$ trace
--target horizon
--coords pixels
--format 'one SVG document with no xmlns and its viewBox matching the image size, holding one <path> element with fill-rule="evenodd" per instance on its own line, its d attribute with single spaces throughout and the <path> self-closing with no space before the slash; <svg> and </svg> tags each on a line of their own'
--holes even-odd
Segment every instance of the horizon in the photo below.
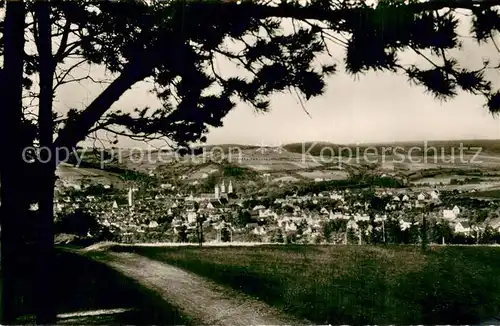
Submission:
<svg viewBox="0 0 500 326">
<path fill-rule="evenodd" d="M 260 144 L 238 143 L 226 142 L 228 143 L 212 143 L 194 144 L 190 148 L 204 147 L 213 146 L 211 147 L 224 146 L 230 146 L 274 147 L 301 144 L 331 145 L 340 146 L 365 146 L 369 145 L 374 146 L 395 144 L 393 145 L 409 144 L 413 145 L 416 143 L 424 143 L 454 142 L 459 143 L 489 141 L 500 141 L 500 137 L 498 138 L 479 138 L 447 139 L 434 139 L 424 140 L 420 139 L 396 141 L 365 142 L 351 143 L 338 143 L 321 140 L 308 140 L 300 142 L 288 142 L 277 145 Z M 135 149 L 140 148 L 146 150 L 149 148 L 142 148 L 142 146 L 134 147 L 136 146 L 118 146 L 114 145 L 106 148 Z M 148 146 L 157 150 L 173 150 L 170 148 L 162 147 Z M 87 149 L 87 148 L 98 149 L 102 147 L 82 146 L 78 146 Z"/>
</svg>

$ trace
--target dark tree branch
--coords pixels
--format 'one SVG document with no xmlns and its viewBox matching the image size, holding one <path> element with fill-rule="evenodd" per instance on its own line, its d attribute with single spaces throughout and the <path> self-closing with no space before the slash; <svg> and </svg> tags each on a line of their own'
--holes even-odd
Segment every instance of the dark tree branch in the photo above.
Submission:
<svg viewBox="0 0 500 326">
<path fill-rule="evenodd" d="M 322 8 L 314 5 L 304 6 L 298 4 L 288 3 L 282 3 L 277 6 L 273 6 L 257 4 L 252 0 L 247 0 L 243 1 L 239 4 L 233 2 L 229 3 L 219 3 L 215 1 L 191 0 L 188 5 L 194 10 L 200 10 L 200 11 L 217 9 L 224 10 L 244 11 L 248 15 L 260 19 L 273 17 L 280 18 L 293 18 L 303 20 L 311 19 L 330 22 L 337 22 L 349 15 L 365 12 L 368 7 L 362 6 L 355 8 L 348 8 L 346 7 L 338 9 L 330 8 Z M 433 0 L 422 2 L 405 4 L 402 2 L 401 6 L 410 12 L 434 11 L 446 8 L 455 9 L 468 9 L 472 10 L 480 8 L 489 8 L 495 6 L 500 6 L 500 0 Z"/>
<path fill-rule="evenodd" d="M 125 67 L 120 75 L 82 112 L 74 119 L 67 122 L 65 126 L 60 132 L 55 142 L 56 148 L 72 148 L 76 147 L 77 143 L 84 140 L 90 129 L 111 106 L 115 102 L 120 98 L 122 94 L 135 84 L 150 75 L 152 67 L 141 61 L 132 61 Z"/>
<path fill-rule="evenodd" d="M 70 76 L 71 71 L 86 63 L 87 61 L 86 59 L 82 59 L 64 70 L 64 72 L 55 76 L 56 80 L 56 83 L 53 88 L 54 91 L 60 86 L 66 83 L 65 79 L 69 74 Z"/>
<path fill-rule="evenodd" d="M 68 45 L 68 39 L 71 29 L 71 21 L 67 18 L 66 17 L 66 21 L 62 34 L 61 42 L 57 51 L 54 57 L 54 58 L 56 62 L 60 62 L 64 59 L 63 55 Z"/>
</svg>

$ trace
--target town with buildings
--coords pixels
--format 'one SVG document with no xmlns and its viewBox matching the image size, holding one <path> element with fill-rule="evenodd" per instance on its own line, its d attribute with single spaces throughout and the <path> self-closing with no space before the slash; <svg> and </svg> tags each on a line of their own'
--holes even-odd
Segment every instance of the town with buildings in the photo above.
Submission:
<svg viewBox="0 0 500 326">
<path fill-rule="evenodd" d="M 110 240 L 124 242 L 198 242 L 202 231 L 203 242 L 237 241 L 246 242 L 333 243 L 363 243 L 373 241 L 375 231 L 379 233 L 379 242 L 396 242 L 409 243 L 421 241 L 421 228 L 427 225 L 431 242 L 441 244 L 457 242 L 476 243 L 483 241 L 496 241 L 496 234 L 500 232 L 500 203 L 493 200 L 465 199 L 459 190 L 440 190 L 436 187 L 425 190 L 410 187 L 400 188 L 355 188 L 302 191 L 287 190 L 271 194 L 245 193 L 239 185 L 247 182 L 231 178 L 226 178 L 222 175 L 214 180 L 213 192 L 204 192 L 196 188 L 203 180 L 191 185 L 190 190 L 183 191 L 168 183 L 158 183 L 154 186 L 134 183 L 118 189 L 109 184 L 101 185 L 84 184 L 58 188 L 54 207 L 57 217 L 79 210 L 95 216 L 100 226 L 106 229 Z M 329 183 L 316 180 L 312 184 Z M 89 195 L 87 190 L 91 188 L 94 193 Z M 270 175 L 261 175 L 265 181 Z"/>
</svg>

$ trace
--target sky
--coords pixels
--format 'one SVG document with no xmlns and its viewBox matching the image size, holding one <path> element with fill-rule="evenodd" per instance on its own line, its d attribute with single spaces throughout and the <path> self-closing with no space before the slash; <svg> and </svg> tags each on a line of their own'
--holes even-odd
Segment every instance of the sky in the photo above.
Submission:
<svg viewBox="0 0 500 326">
<path fill-rule="evenodd" d="M 341 68 L 337 74 L 327 79 L 327 88 L 324 95 L 306 102 L 307 114 L 298 102 L 296 95 L 282 94 L 271 97 L 271 112 L 263 114 L 256 112 L 246 104 L 241 103 L 223 119 L 224 127 L 209 131 L 207 143 L 212 144 L 230 143 L 275 146 L 293 142 L 312 141 L 322 141 L 342 144 L 405 141 L 471 139 L 500 139 L 500 120 L 493 117 L 483 106 L 483 98 L 462 93 L 454 99 L 444 103 L 434 99 L 431 95 L 425 93 L 423 88 L 409 85 L 406 77 L 388 73 L 370 73 L 355 78 L 344 73 Z M 102 86 L 83 84 L 78 87 L 64 87 L 58 95 L 58 108 L 63 111 L 70 107 L 81 108 L 98 94 Z M 136 85 L 123 96 L 113 107 L 124 111 L 132 110 L 136 107 L 153 106 L 159 102 L 148 91 L 152 85 L 143 82 Z M 475 67 L 482 62 L 483 58 L 500 58 L 500 54 L 491 45 L 479 47 L 469 39 L 465 39 L 463 49 L 456 53 L 460 63 L 468 67 Z M 221 59 L 218 63 L 218 69 L 225 74 L 239 74 L 239 70 Z M 144 147 L 148 145 L 121 138 L 118 146 L 125 147 L 139 146 Z M 337 61 L 342 60 L 343 49 L 334 49 L 334 58 L 321 58 L 322 62 L 326 60 Z M 410 53 L 402 57 L 409 62 L 414 62 L 417 58 Z M 500 74 L 490 74 L 492 79 L 500 80 Z M 465 33 L 468 26 L 462 26 L 461 31 Z"/>
</svg>

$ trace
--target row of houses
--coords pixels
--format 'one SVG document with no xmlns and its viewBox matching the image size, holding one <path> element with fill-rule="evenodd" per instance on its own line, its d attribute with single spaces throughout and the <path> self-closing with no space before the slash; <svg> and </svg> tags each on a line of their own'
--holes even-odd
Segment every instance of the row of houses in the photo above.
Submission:
<svg viewBox="0 0 500 326">
<path fill-rule="evenodd" d="M 68 206 L 72 208 L 89 207 L 100 216 L 102 224 L 123 232 L 133 229 L 142 232 L 159 228 L 158 217 L 169 216 L 172 220 L 172 226 L 174 230 L 183 225 L 190 228 L 194 228 L 199 217 L 204 216 L 205 224 L 219 227 L 223 225 L 236 229 L 233 225 L 231 219 L 242 211 L 247 198 L 239 198 L 232 196 L 233 190 L 231 181 L 227 184 L 222 180 L 215 188 L 213 193 L 189 194 L 178 193 L 170 196 L 158 195 L 134 199 L 134 191 L 129 191 L 127 198 L 116 198 L 111 202 L 103 202 L 94 196 L 89 196 L 72 201 L 66 198 L 54 203 L 60 211 Z M 256 234 L 262 234 L 273 228 L 281 228 L 285 231 L 295 231 L 299 225 L 306 225 L 306 231 L 312 233 L 317 232 L 325 221 L 338 219 L 347 220 L 350 228 L 356 228 L 359 223 L 370 220 L 370 198 L 364 198 L 360 190 L 325 191 L 300 196 L 296 194 L 274 199 L 273 204 L 267 206 L 259 204 L 249 209 L 252 219 L 245 228 Z M 400 221 L 401 229 L 412 226 L 407 216 L 414 215 L 417 210 L 432 203 L 440 204 L 440 193 L 436 189 L 425 192 L 413 192 L 407 189 L 397 191 L 385 189 L 376 189 L 375 196 L 387 199 L 385 208 L 386 214 L 375 214 L 376 222 L 382 222 L 390 218 L 396 218 Z M 455 232 L 468 233 L 473 231 L 468 220 L 461 217 L 462 209 L 457 206 L 452 207 L 442 207 L 428 214 L 452 224 Z M 304 209 L 305 204 L 315 207 L 314 209 Z M 493 227 L 500 228 L 500 221 Z M 262 196 L 256 200 L 266 198 Z"/>
</svg>

